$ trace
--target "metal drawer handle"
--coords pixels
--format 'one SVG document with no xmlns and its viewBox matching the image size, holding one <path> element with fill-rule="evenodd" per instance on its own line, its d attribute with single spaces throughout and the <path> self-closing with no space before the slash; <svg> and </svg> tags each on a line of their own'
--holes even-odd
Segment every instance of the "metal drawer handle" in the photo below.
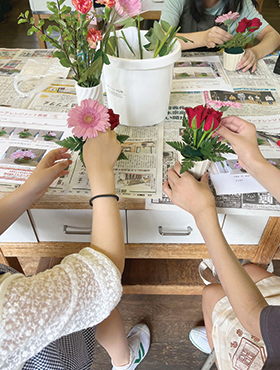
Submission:
<svg viewBox="0 0 280 370">
<path fill-rule="evenodd" d="M 64 234 L 79 235 L 91 235 L 91 229 L 87 228 L 71 226 L 67 225 L 65 225 L 64 224 L 63 229 Z M 68 230 L 70 229 L 73 229 L 73 231 Z"/>
<path fill-rule="evenodd" d="M 186 230 L 187 231 L 179 232 L 167 231 L 163 231 L 163 230 L 162 226 L 159 226 L 158 229 L 159 234 L 162 236 L 187 236 L 191 234 L 192 230 L 192 229 L 189 225 Z"/>
</svg>

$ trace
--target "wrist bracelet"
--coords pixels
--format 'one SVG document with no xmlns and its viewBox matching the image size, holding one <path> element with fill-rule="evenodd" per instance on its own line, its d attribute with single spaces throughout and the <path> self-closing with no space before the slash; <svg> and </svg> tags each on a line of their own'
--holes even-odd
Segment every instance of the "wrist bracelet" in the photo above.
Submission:
<svg viewBox="0 0 280 370">
<path fill-rule="evenodd" d="M 117 195 L 113 194 L 100 194 L 102 195 L 97 195 L 91 198 L 89 201 L 90 206 L 93 206 L 92 201 L 98 198 L 105 197 L 112 197 L 116 199 L 118 201 L 119 201 L 119 197 Z"/>
</svg>

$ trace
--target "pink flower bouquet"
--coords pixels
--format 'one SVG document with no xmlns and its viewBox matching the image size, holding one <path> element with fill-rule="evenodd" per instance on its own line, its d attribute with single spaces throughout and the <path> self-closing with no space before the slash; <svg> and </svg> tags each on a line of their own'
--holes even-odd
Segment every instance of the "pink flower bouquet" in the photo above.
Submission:
<svg viewBox="0 0 280 370">
<path fill-rule="evenodd" d="M 189 170 L 194 167 L 194 163 L 208 160 L 216 162 L 225 160 L 225 158 L 220 155 L 223 153 L 235 153 L 227 144 L 218 141 L 218 136 L 212 137 L 213 133 L 218 129 L 223 113 L 212 108 L 200 105 L 193 108 L 185 108 L 186 115 L 183 118 L 183 127 L 185 127 L 181 142 L 166 142 L 172 147 L 180 152 L 183 158 L 182 163 L 181 173 Z"/>
<path fill-rule="evenodd" d="M 253 44 L 254 38 L 254 32 L 259 29 L 262 24 L 258 17 L 250 20 L 243 18 L 238 23 L 236 22 L 235 32 L 233 34 L 233 38 L 225 43 L 217 46 L 220 48 L 223 48 L 227 50 L 233 48 L 243 48 L 249 43 Z M 218 24 L 224 23 L 228 28 L 228 32 L 231 33 L 230 28 L 231 24 L 239 18 L 240 16 L 238 12 L 234 13 L 230 12 L 219 17 L 214 21 Z"/>
<path fill-rule="evenodd" d="M 11 152 L 10 158 L 15 160 L 13 161 L 18 164 L 28 163 L 32 161 L 32 160 L 36 158 L 36 155 L 32 150 L 28 149 L 19 149 L 12 153 Z"/>
<path fill-rule="evenodd" d="M 71 127 L 74 135 L 56 143 L 71 150 L 78 152 L 81 161 L 84 165 L 83 158 L 83 146 L 88 138 L 90 139 L 98 137 L 98 132 L 106 132 L 110 127 L 111 131 L 119 125 L 119 115 L 114 113 L 112 109 L 107 109 L 103 104 L 99 104 L 97 100 L 86 99 L 81 102 L 81 106 L 77 105 L 68 112 L 68 127 Z M 117 135 L 117 139 L 122 143 L 130 137 L 126 135 Z M 128 159 L 122 151 L 118 159 Z"/>
</svg>

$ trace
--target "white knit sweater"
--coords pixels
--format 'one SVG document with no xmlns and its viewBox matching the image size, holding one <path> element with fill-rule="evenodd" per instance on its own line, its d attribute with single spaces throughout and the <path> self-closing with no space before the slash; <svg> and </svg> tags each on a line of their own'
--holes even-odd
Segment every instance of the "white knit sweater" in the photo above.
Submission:
<svg viewBox="0 0 280 370">
<path fill-rule="evenodd" d="M 35 355 L 47 345 L 60 337 L 95 325 L 103 321 L 117 305 L 121 297 L 122 290 L 119 271 L 112 261 L 104 255 L 90 248 L 85 248 L 78 254 L 73 254 L 63 259 L 60 265 L 31 277 L 26 277 L 21 274 L 8 274 L 0 275 L 0 370 L 13 370 L 20 369 L 26 360 Z"/>
</svg>

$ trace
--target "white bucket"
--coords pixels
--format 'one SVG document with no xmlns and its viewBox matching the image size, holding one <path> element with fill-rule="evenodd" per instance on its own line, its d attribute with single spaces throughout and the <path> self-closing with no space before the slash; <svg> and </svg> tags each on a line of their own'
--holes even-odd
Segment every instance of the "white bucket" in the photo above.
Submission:
<svg viewBox="0 0 280 370">
<path fill-rule="evenodd" d="M 152 58 L 154 52 L 148 52 L 144 50 L 143 55 L 144 59 L 128 59 L 109 56 L 110 65 L 104 65 L 104 73 L 108 103 L 108 107 L 113 109 L 115 113 L 120 114 L 120 123 L 124 125 L 137 126 L 148 126 L 156 124 L 163 121 L 167 114 L 168 110 L 174 63 L 181 57 L 181 47 L 178 40 L 175 44 L 171 53 L 162 57 Z M 148 44 L 148 40 L 144 36 L 148 31 L 141 31 L 142 44 Z M 129 38 L 129 28 L 123 30 L 127 38 Z M 124 43 L 119 43 L 119 47 L 125 47 Z"/>
</svg>

